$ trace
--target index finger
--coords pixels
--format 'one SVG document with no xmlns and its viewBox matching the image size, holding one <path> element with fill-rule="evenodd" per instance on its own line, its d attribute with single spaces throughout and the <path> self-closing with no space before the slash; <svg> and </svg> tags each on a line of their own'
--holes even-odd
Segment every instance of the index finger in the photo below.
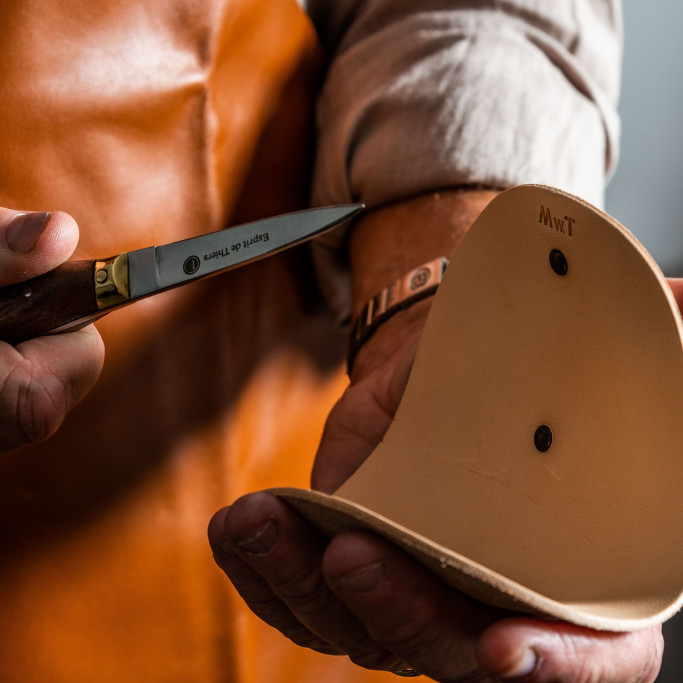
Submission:
<svg viewBox="0 0 683 683">
<path fill-rule="evenodd" d="M 441 681 L 472 680 L 479 676 L 475 655 L 477 640 L 489 625 L 501 617 L 502 612 L 477 603 L 443 584 L 426 569 L 397 548 L 380 538 L 365 533 L 353 532 L 338 536 L 331 541 L 323 560 L 323 570 L 328 583 L 338 596 L 363 623 L 373 640 L 417 671 Z"/>
</svg>

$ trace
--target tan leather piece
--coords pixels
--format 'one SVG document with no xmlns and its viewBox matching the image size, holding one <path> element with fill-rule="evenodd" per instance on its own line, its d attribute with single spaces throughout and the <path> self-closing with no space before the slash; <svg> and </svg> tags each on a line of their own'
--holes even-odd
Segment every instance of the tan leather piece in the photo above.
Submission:
<svg viewBox="0 0 683 683">
<path fill-rule="evenodd" d="M 341 658 L 328 658 L 297 647 L 252 616 L 212 561 L 205 530 L 212 513 L 242 493 L 284 482 L 304 487 L 325 417 L 345 383 L 342 343 L 311 293 L 315 286 L 306 250 L 300 250 L 148 300 L 100 321 L 107 352 L 104 372 L 94 391 L 67 418 L 61 430 L 47 442 L 0 458 L 0 678 L 4 683 L 49 682 L 151 683 L 228 681 L 232 683 L 375 680 Z M 307 203 L 313 99 L 320 64 L 311 26 L 292 0 L 171 0 L 159 3 L 130 0 L 55 0 L 0 3 L 0 205 L 24 209 L 65 210 L 82 226 L 77 257 L 93 258 L 188 237 L 235 223 L 304 207 Z"/>
<path fill-rule="evenodd" d="M 449 583 L 480 600 L 501 607 L 544 614 L 599 629 L 630 630 L 662 621 L 680 607 L 683 587 L 683 417 L 683 360 L 681 316 L 667 283 L 641 245 L 616 221 L 576 198 L 546 187 L 522 186 L 503 193 L 485 209 L 456 252 L 434 302 L 404 398 L 383 443 L 333 497 L 314 492 L 279 489 L 275 491 L 329 533 L 357 527 L 375 530 L 407 549 Z M 551 449 L 541 453 L 533 442 L 540 425 L 552 428 Z M 554 248 L 562 251 L 569 267 L 566 275 L 555 274 L 548 257 Z"/>
</svg>

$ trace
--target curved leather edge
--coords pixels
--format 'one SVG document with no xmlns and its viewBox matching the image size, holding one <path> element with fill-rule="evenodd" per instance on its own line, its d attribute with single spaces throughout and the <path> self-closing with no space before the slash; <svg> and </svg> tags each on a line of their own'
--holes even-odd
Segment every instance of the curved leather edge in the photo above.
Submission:
<svg viewBox="0 0 683 683">
<path fill-rule="evenodd" d="M 573 605 L 557 602 L 504 577 L 497 573 L 386 518 L 352 501 L 315 491 L 286 487 L 266 490 L 293 507 L 324 534 L 331 537 L 347 532 L 360 530 L 374 532 L 397 545 L 429 569 L 444 582 L 474 599 L 493 607 L 535 615 L 543 615 L 594 629 L 622 632 L 644 629 L 662 623 L 676 613 L 683 605 L 683 594 L 672 598 L 673 602 L 652 606 L 651 612 L 638 618 L 628 618 L 597 613 L 600 605 Z M 619 612 L 620 604 L 612 607 Z"/>
</svg>

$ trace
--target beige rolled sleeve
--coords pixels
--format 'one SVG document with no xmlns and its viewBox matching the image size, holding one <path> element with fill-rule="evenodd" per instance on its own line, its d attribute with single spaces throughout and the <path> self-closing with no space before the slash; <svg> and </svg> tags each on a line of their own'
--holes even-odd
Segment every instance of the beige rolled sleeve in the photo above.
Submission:
<svg viewBox="0 0 683 683">
<path fill-rule="evenodd" d="M 313 204 L 362 201 L 371 207 L 435 189 L 475 184 L 501 188 L 524 183 L 544 183 L 564 189 L 600 206 L 606 181 L 617 160 L 619 124 L 616 111 L 621 61 L 621 6 L 614 0 L 486 0 L 476 3 L 453 0 L 308 0 L 307 7 L 331 59 L 318 104 L 318 147 L 313 189 Z M 344 236 L 338 234 L 316 246 L 317 258 L 325 274 L 327 294 L 339 318 L 348 305 L 340 262 Z"/>
</svg>

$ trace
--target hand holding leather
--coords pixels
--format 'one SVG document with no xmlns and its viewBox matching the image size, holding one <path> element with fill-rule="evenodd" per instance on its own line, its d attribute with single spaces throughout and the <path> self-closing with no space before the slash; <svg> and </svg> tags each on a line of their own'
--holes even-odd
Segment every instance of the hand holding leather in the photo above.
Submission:
<svg viewBox="0 0 683 683">
<path fill-rule="evenodd" d="M 299 644 L 327 653 L 346 654 L 360 666 L 396 671 L 410 667 L 444 683 L 500 680 L 551 681 L 578 683 L 649 683 L 655 679 L 661 662 L 662 642 L 659 628 L 632 633 L 597 632 L 564 623 L 524 618 L 482 605 L 443 585 L 430 573 L 388 542 L 366 533 L 343 533 L 329 542 L 279 500 L 261 492 L 244 497 L 215 516 L 209 529 L 216 559 L 256 614 Z M 350 386 L 330 415 L 313 472 L 313 486 L 333 492 L 376 447 L 388 426 L 402 394 L 429 305 L 429 299 L 397 315 L 380 328 L 359 354 Z M 416 214 L 414 223 L 424 225 L 424 215 Z"/>
<path fill-rule="evenodd" d="M 596 632 L 568 624 L 523 618 L 481 605 L 443 585 L 430 572 L 383 539 L 360 533 L 341 534 L 329 542 L 283 502 L 263 492 L 243 497 L 213 518 L 209 532 L 217 562 L 255 613 L 298 644 L 328 654 L 346 654 L 358 665 L 372 669 L 399 670 L 411 667 L 443 683 L 515 679 L 539 683 L 652 683 L 661 663 L 662 643 L 660 628 L 633 633 Z M 367 345 L 365 365 L 370 374 L 358 379 L 337 405 L 319 452 L 315 478 L 329 487 L 368 452 L 399 398 L 416 341 L 408 329 L 418 329 L 418 309 L 413 320 L 396 317 Z M 369 370 L 370 358 L 387 339 L 400 337 L 399 326 L 406 328 L 405 344 L 373 371 Z"/>
<path fill-rule="evenodd" d="M 96 381 L 102 367 L 104 352 L 101 339 L 94 327 L 90 326 L 77 332 L 33 339 L 14 347 L 4 343 L 0 343 L 0 452 L 7 452 L 44 439 L 56 431 L 68 411 L 83 397 Z M 0 286 L 20 282 L 48 271 L 68 259 L 75 248 L 78 238 L 78 228 L 73 218 L 63 213 L 25 213 L 0 207 Z"/>
</svg>

